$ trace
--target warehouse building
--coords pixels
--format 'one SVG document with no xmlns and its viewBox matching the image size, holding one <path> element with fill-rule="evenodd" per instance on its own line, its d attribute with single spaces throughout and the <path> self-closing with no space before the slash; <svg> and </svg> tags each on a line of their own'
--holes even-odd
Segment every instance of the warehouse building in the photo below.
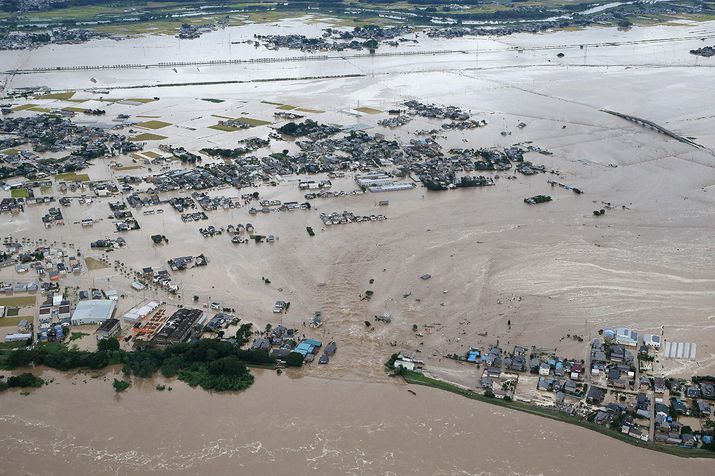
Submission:
<svg viewBox="0 0 715 476">
<path fill-rule="evenodd" d="M 112 318 L 115 310 L 116 302 L 108 299 L 104 299 L 100 300 L 88 300 L 79 302 L 71 318 L 71 322 L 72 326 L 79 325 L 98 324 L 102 323 L 108 319 Z"/>
</svg>

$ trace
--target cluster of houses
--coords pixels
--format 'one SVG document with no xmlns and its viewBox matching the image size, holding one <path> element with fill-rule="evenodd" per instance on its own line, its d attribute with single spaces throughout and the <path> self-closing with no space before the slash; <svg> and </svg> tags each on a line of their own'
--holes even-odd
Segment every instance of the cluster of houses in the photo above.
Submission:
<svg viewBox="0 0 715 476">
<path fill-rule="evenodd" d="M 604 329 L 599 337 L 589 344 L 590 364 L 580 359 L 564 358 L 549 352 L 517 346 L 509 354 L 496 345 L 484 349 L 470 348 L 465 355 L 452 354 L 447 357 L 467 363 L 478 364 L 481 369 L 477 387 L 483 389 L 486 395 L 498 398 L 517 398 L 525 402 L 548 407 L 603 425 L 637 439 L 694 448 L 712 441 L 713 435 L 706 430 L 694 429 L 681 421 L 680 417 L 694 417 L 703 422 L 712 418 L 715 401 L 715 377 L 693 377 L 690 381 L 639 374 L 638 362 L 651 360 L 651 353 L 661 348 L 662 337 L 658 335 L 641 335 L 629 328 Z M 550 395 L 554 403 L 546 403 L 540 400 L 532 402 L 529 393 L 514 397 L 520 373 L 538 375 L 536 390 L 540 396 Z M 422 369 L 423 362 L 400 353 L 392 366 L 412 370 Z"/>
<path fill-rule="evenodd" d="M 140 226 L 125 202 L 121 201 L 110 202 L 109 207 L 113 215 L 115 228 L 117 232 L 136 230 L 140 228 Z"/>
<path fill-rule="evenodd" d="M 200 254 L 196 256 L 185 256 L 173 258 L 168 260 L 167 263 L 172 271 L 180 271 L 188 269 L 195 267 L 202 267 L 208 265 L 208 260 L 204 254 Z"/>
<path fill-rule="evenodd" d="M 84 43 L 97 38 L 102 38 L 101 34 L 94 30 L 78 28 L 66 28 L 55 28 L 39 31 L 13 31 L 6 35 L 0 36 L 0 50 L 16 50 L 36 48 L 40 46 L 51 44 L 75 44 Z"/>
<path fill-rule="evenodd" d="M 32 180 L 36 180 L 59 174 L 79 171 L 89 166 L 88 161 L 96 158 L 123 154 L 142 149 L 138 143 L 130 141 L 128 137 L 103 128 L 79 126 L 66 119 L 52 115 L 33 115 L 24 117 L 5 117 L 0 123 L 0 133 L 10 138 L 0 140 L 0 150 L 10 150 L 14 152 L 2 154 L 0 165 L 0 180 L 20 175 Z M 39 157 L 43 152 L 69 152 L 68 156 L 55 160 Z M 31 144 L 33 152 L 17 149 L 26 144 Z"/>
<path fill-rule="evenodd" d="M 374 214 L 367 216 L 356 215 L 352 212 L 347 211 L 339 212 L 336 212 L 329 213 L 321 213 L 320 216 L 321 221 L 327 226 L 355 223 L 381 221 L 387 220 L 387 217 L 381 214 Z"/>
<path fill-rule="evenodd" d="M 126 241 L 122 237 L 118 237 L 115 239 L 101 239 L 94 241 L 89 244 L 92 249 L 107 250 L 118 249 L 126 245 Z"/>
<path fill-rule="evenodd" d="M 168 271 L 163 269 L 157 270 L 151 267 L 144 267 L 141 272 L 143 279 L 151 282 L 161 287 L 171 294 L 176 294 L 179 288 Z M 144 287 L 143 283 L 137 282 L 132 285 L 136 290 L 142 290 Z"/>
<path fill-rule="evenodd" d="M 0 267 L 13 266 L 18 274 L 24 274 L 34 270 L 40 279 L 47 277 L 52 284 L 69 274 L 79 274 L 82 269 L 81 259 L 72 251 L 50 246 L 38 246 L 31 250 L 26 250 L 22 243 L 6 241 L 4 245 L 6 250 L 2 253 L 3 259 L 0 263 Z"/>
</svg>

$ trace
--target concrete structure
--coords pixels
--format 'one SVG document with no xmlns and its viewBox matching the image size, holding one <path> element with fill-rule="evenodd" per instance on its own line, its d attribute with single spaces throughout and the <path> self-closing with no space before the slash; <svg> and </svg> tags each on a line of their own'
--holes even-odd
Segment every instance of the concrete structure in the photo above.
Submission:
<svg viewBox="0 0 715 476">
<path fill-rule="evenodd" d="M 97 340 L 103 340 L 114 336 L 119 333 L 121 329 L 119 320 L 114 318 L 109 318 L 100 324 L 99 328 L 97 329 L 95 333 Z"/>
<path fill-rule="evenodd" d="M 121 317 L 126 321 L 133 324 L 141 320 L 160 306 L 160 302 L 158 301 L 152 300 L 143 302 L 131 309 Z"/>
<path fill-rule="evenodd" d="M 116 302 L 111 300 L 88 300 L 79 302 L 71 318 L 71 324 L 75 325 L 98 324 L 103 322 L 112 317 L 115 310 Z"/>
<path fill-rule="evenodd" d="M 185 341 L 191 334 L 194 325 L 201 324 L 203 314 L 202 310 L 183 308 L 178 310 L 168 319 L 166 323 L 153 338 L 151 342 L 155 345 L 166 345 Z"/>
</svg>

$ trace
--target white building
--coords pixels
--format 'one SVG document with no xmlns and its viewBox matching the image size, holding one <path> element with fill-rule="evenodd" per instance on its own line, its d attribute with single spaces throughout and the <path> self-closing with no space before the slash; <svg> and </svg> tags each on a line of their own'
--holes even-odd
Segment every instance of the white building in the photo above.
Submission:
<svg viewBox="0 0 715 476">
<path fill-rule="evenodd" d="M 116 301 L 108 300 L 91 300 L 81 301 L 77 306 L 71 318 L 71 324 L 73 325 L 99 324 L 112 317 L 116 305 Z"/>
<path fill-rule="evenodd" d="M 124 320 L 132 324 L 137 322 L 141 320 L 160 306 L 160 302 L 153 300 L 141 303 L 130 310 L 122 316 Z"/>
<path fill-rule="evenodd" d="M 615 338 L 616 342 L 622 345 L 632 347 L 637 346 L 638 342 L 638 336 L 637 332 L 627 328 L 616 328 L 615 331 Z"/>
<path fill-rule="evenodd" d="M 645 335 L 644 337 L 644 341 L 645 345 L 654 349 L 660 349 L 661 345 L 661 337 L 658 335 Z"/>
<path fill-rule="evenodd" d="M 19 342 L 26 341 L 32 338 L 32 334 L 30 333 L 15 333 L 13 334 L 9 334 L 5 336 L 5 342 Z"/>
</svg>

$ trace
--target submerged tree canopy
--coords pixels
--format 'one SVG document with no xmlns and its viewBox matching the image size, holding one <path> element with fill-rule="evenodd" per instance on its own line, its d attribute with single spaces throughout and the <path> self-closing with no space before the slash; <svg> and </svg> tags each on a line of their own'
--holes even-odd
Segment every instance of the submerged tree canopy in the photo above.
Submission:
<svg viewBox="0 0 715 476">
<path fill-rule="evenodd" d="M 22 349 L 0 353 L 0 362 L 4 368 L 11 369 L 27 367 L 31 365 L 43 365 L 63 371 L 81 368 L 100 369 L 110 365 L 123 365 L 123 372 L 128 376 L 143 378 L 153 377 L 159 371 L 166 377 L 176 377 L 192 386 L 200 386 L 207 390 L 225 391 L 245 389 L 253 383 L 253 377 L 245 363 L 264 364 L 274 364 L 275 360 L 262 350 L 243 350 L 237 346 L 228 342 L 204 339 L 197 342 L 173 344 L 163 349 L 152 349 L 140 351 L 127 352 L 118 349 L 118 343 L 108 339 L 96 352 L 71 350 L 60 344 L 44 344 L 30 350 Z"/>
</svg>

